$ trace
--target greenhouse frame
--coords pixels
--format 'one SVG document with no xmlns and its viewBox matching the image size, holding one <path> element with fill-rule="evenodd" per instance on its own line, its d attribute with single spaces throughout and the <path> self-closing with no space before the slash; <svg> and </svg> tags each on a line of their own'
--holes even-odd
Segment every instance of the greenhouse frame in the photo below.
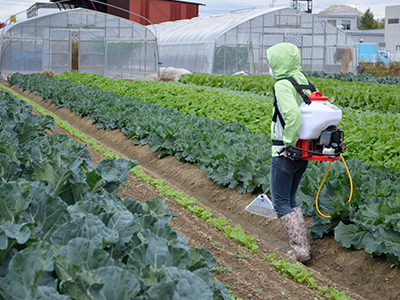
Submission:
<svg viewBox="0 0 400 300">
<path fill-rule="evenodd" d="M 153 25 L 157 31 L 160 62 L 162 67 L 172 67 L 186 69 L 194 73 L 229 74 L 239 71 L 243 71 L 256 75 L 268 74 L 266 50 L 277 43 L 286 42 L 294 44 L 299 47 L 302 60 L 302 70 L 307 71 L 324 71 L 328 73 L 349 72 L 357 73 L 356 47 L 351 38 L 338 28 L 314 14 L 305 13 L 291 8 L 278 9 L 272 8 L 268 9 L 252 9 L 237 11 L 222 15 L 202 17 Z"/>
<path fill-rule="evenodd" d="M 159 77 L 158 52 L 156 35 L 146 27 L 126 19 L 96 11 L 79 8 L 55 13 L 50 15 L 32 18 L 14 24 L 3 29 L 1 36 L 0 61 L 0 70 L 4 78 L 16 72 L 25 73 L 39 73 L 49 69 L 56 74 L 60 74 L 66 71 L 72 71 L 84 73 L 92 73 L 114 78 L 139 79 L 150 77 Z"/>
</svg>

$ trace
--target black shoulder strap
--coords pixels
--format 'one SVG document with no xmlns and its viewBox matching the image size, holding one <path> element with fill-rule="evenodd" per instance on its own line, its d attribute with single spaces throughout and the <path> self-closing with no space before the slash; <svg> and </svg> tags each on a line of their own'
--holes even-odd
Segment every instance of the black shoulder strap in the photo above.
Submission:
<svg viewBox="0 0 400 300">
<path fill-rule="evenodd" d="M 306 104 L 310 104 L 311 102 L 308 97 L 303 91 L 303 89 L 308 89 L 312 91 L 312 92 L 316 92 L 317 91 L 314 85 L 309 81 L 308 80 L 308 85 L 302 85 L 298 84 L 296 80 L 292 77 L 288 77 L 280 79 L 281 80 L 285 79 L 290 81 L 294 86 L 303 99 L 303 100 Z"/>
<path fill-rule="evenodd" d="M 303 91 L 303 89 L 308 89 L 312 91 L 312 92 L 316 92 L 317 91 L 314 85 L 309 81 L 308 80 L 308 85 L 302 85 L 298 84 L 296 80 L 292 77 L 285 77 L 287 78 L 282 78 L 277 81 L 285 79 L 289 81 L 293 84 L 296 89 L 296 91 L 300 94 L 303 99 L 304 102 L 309 105 L 311 102 L 308 97 Z M 274 114 L 272 120 L 276 123 L 278 117 L 283 128 L 285 128 L 286 123 L 284 119 L 277 106 L 277 102 L 275 92 L 275 88 L 273 88 L 273 98 L 274 96 L 273 104 L 275 109 L 274 110 Z"/>
<path fill-rule="evenodd" d="M 273 88 L 273 95 L 274 99 L 273 101 L 274 109 L 274 113 L 272 118 L 273 122 L 275 122 L 276 124 L 277 118 L 278 116 L 279 118 L 279 120 L 283 128 L 285 128 L 286 123 L 283 117 L 278 108 L 277 103 L 275 92 L 275 88 Z"/>
</svg>

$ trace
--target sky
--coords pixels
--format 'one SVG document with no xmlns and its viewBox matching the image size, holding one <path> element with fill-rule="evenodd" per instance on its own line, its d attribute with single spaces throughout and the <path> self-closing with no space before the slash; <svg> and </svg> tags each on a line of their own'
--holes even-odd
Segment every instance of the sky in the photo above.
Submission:
<svg viewBox="0 0 400 300">
<path fill-rule="evenodd" d="M 272 7 L 280 8 L 289 7 L 292 2 L 291 0 L 227 0 L 187 0 L 188 2 L 201 3 L 206 5 L 199 7 L 199 16 L 207 16 L 228 13 L 231 11 L 249 8 L 268 8 Z M 22 20 L 26 19 L 26 13 L 21 13 L 20 12 L 25 10 L 35 3 L 38 2 L 51 2 L 48 0 L 40 0 L 36 1 L 30 0 L 0 0 L 0 21 L 3 22 L 7 20 L 11 15 L 19 13 L 16 20 Z M 341 4 L 351 6 L 364 13 L 369 7 L 376 19 L 380 19 L 384 18 L 385 10 L 385 6 L 399 5 L 399 0 L 385 0 L 384 4 L 377 0 L 356 1 L 340 1 L 336 0 L 334 4 Z M 333 1 L 325 0 L 313 0 L 313 13 L 317 13 L 331 6 Z M 307 2 L 299 1 L 299 3 L 305 3 Z"/>
</svg>

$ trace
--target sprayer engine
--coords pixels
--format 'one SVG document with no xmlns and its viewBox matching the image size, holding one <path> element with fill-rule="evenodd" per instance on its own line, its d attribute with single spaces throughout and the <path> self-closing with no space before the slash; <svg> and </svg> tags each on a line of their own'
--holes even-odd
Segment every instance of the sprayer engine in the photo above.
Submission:
<svg viewBox="0 0 400 300">
<path fill-rule="evenodd" d="M 309 160 L 322 161 L 326 161 L 339 160 L 341 155 L 346 149 L 346 145 L 344 141 L 344 136 L 343 132 L 335 125 L 331 125 L 321 132 L 319 137 L 315 139 L 299 139 L 297 142 L 295 147 L 287 147 L 286 151 L 287 151 L 288 156 L 294 159 Z"/>
<path fill-rule="evenodd" d="M 323 130 L 320 136 L 317 140 L 317 148 L 316 150 L 323 153 L 324 154 L 335 154 L 339 155 L 345 151 L 346 147 L 346 146 L 344 142 L 344 136 L 343 131 L 340 130 L 337 126 L 333 125 L 332 125 L 327 128 Z"/>
</svg>

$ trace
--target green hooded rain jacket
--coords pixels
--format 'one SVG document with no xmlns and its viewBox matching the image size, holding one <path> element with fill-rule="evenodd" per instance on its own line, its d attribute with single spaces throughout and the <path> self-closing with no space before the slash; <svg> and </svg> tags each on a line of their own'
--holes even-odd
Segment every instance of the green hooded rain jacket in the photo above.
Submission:
<svg viewBox="0 0 400 300">
<path fill-rule="evenodd" d="M 299 131 L 302 121 L 299 106 L 303 103 L 303 99 L 289 80 L 278 80 L 287 77 L 292 77 L 301 85 L 307 85 L 308 81 L 305 76 L 301 73 L 301 58 L 299 50 L 294 44 L 286 43 L 281 43 L 270 47 L 267 51 L 267 58 L 275 79 L 280 81 L 275 82 L 275 92 L 277 103 L 277 107 L 282 115 L 286 124 L 284 128 L 279 121 L 271 123 L 271 138 L 274 140 L 279 140 L 283 141 L 285 146 L 291 145 L 295 145 L 298 139 Z M 279 156 L 278 152 L 284 147 L 282 146 L 272 146 L 272 157 Z M 312 94 L 310 90 L 303 90 L 308 95 Z"/>
</svg>

